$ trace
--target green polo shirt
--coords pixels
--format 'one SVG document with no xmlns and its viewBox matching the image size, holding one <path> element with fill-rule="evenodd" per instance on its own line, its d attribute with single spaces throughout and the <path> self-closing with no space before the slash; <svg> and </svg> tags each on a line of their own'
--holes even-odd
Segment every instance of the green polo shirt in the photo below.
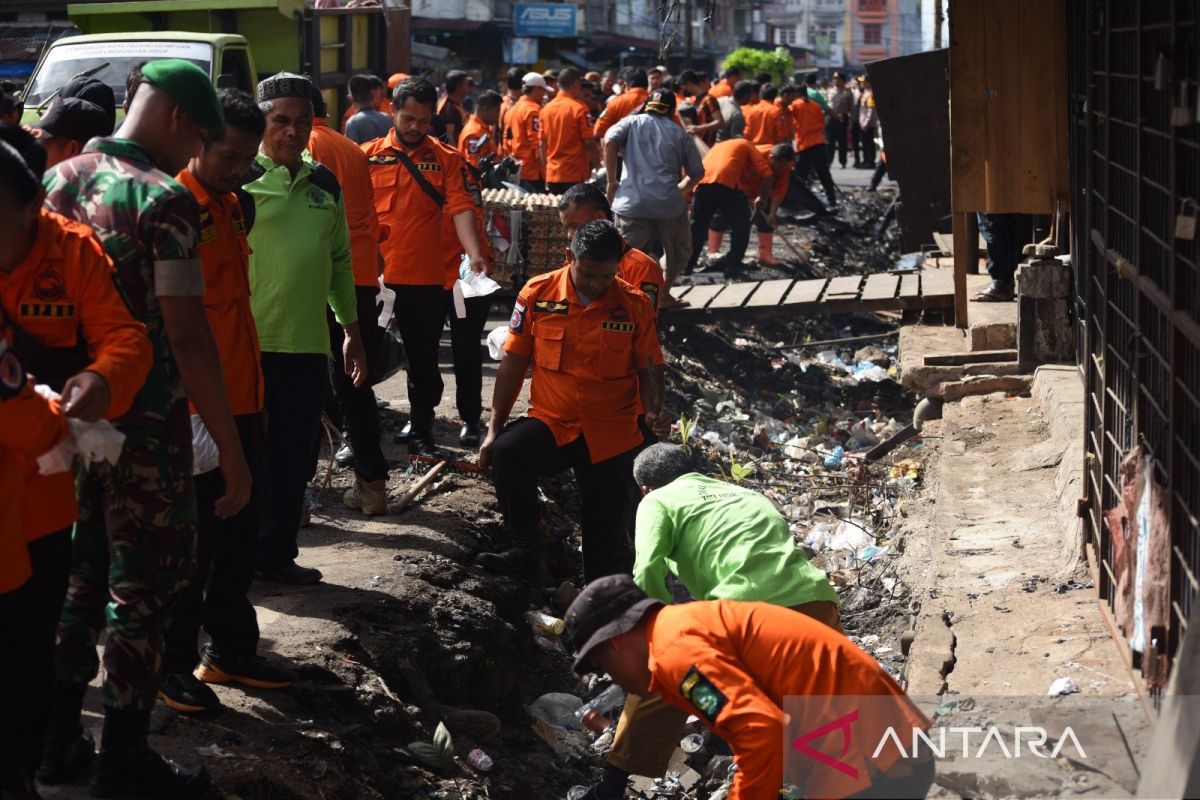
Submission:
<svg viewBox="0 0 1200 800">
<path fill-rule="evenodd" d="M 358 321 L 347 222 L 341 188 L 330 169 L 312 160 L 306 151 L 301 166 L 294 178 L 286 167 L 259 153 L 244 188 L 255 200 L 255 218 L 249 234 L 251 305 L 263 352 L 329 354 L 329 335 L 325 306 L 331 307 L 339 324 L 347 325 Z"/>
<path fill-rule="evenodd" d="M 669 571 L 677 576 L 697 600 L 721 599 L 765 602 L 789 607 L 815 601 L 839 601 L 824 572 L 812 565 L 796 544 L 785 520 L 768 499 L 757 492 L 691 472 L 645 495 L 638 508 L 636 520 L 634 580 L 650 597 L 672 602 L 664 580 Z"/>
</svg>

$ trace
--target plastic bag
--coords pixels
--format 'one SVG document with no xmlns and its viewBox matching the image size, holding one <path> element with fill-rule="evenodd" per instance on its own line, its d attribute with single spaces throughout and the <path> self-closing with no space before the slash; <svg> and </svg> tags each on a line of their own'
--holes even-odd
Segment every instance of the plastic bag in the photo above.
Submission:
<svg viewBox="0 0 1200 800">
<path fill-rule="evenodd" d="M 377 321 L 379 327 L 387 329 L 394 312 L 394 307 L 396 295 L 394 291 L 389 288 L 384 284 L 383 277 L 380 275 L 379 282 L 380 290 L 379 299 L 382 303 L 382 307 Z"/>
<path fill-rule="evenodd" d="M 459 272 L 459 281 L 462 285 L 462 293 L 464 298 L 481 297 L 492 294 L 500 289 L 500 284 L 482 272 L 474 272 L 471 268 L 469 257 L 463 255 Z"/>
<path fill-rule="evenodd" d="M 219 468 L 219 450 L 212 437 L 198 414 L 192 414 L 191 419 L 193 454 L 193 476 L 201 475 Z"/>
<path fill-rule="evenodd" d="M 507 338 L 509 327 L 505 324 L 494 329 L 488 334 L 487 341 L 490 356 L 493 360 L 498 361 L 502 360 L 504 353 L 503 346 Z"/>
<path fill-rule="evenodd" d="M 37 459 L 39 474 L 50 475 L 65 472 L 71 469 L 77 454 L 85 466 L 101 462 L 117 464 L 126 437 L 105 419 L 90 423 L 71 417 L 68 421 L 69 434 L 60 444 Z M 46 385 L 37 385 L 34 390 L 47 399 L 61 400 L 60 396 Z"/>
</svg>

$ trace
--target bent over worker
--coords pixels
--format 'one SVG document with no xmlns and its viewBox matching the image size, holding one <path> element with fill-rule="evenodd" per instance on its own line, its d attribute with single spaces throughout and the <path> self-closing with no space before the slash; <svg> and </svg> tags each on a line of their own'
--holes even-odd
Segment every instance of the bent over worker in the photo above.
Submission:
<svg viewBox="0 0 1200 800">
<path fill-rule="evenodd" d="M 607 672 L 617 684 L 640 699 L 656 695 L 682 713 L 691 714 L 731 746 L 737 768 L 728 800 L 777 800 L 784 781 L 785 697 L 811 697 L 815 702 L 800 704 L 802 714 L 816 708 L 837 708 L 837 697 L 878 698 L 858 722 L 853 739 L 830 736 L 813 743 L 812 748 L 830 748 L 829 758 L 850 765 L 846 774 L 806 757 L 788 770 L 789 784 L 798 782 L 806 797 L 923 798 L 934 780 L 934 766 L 928 750 L 919 757 L 901 757 L 893 748 L 870 752 L 889 727 L 910 738 L 914 728 L 927 729 L 930 723 L 880 665 L 841 633 L 804 614 L 770 603 L 715 600 L 664 606 L 660 600 L 648 597 L 628 575 L 611 575 L 589 584 L 571 605 L 565 620 L 575 654 L 576 672 Z M 824 714 L 809 713 L 794 720 L 804 732 L 831 722 Z"/>
<path fill-rule="evenodd" d="M 407 383 L 411 421 L 397 439 L 408 444 L 410 454 L 436 454 L 433 436 L 434 414 L 444 387 L 439 369 L 438 350 L 447 311 L 444 220 L 448 218 L 475 271 L 490 271 L 490 262 L 478 236 L 474 200 L 468 190 L 464 162 L 458 152 L 427 135 L 437 96 L 434 86 L 422 78 L 408 78 L 398 84 L 393 93 L 394 127 L 387 136 L 362 146 L 368 158 L 375 205 L 380 222 L 390 226 L 390 234 L 382 245 L 385 284 L 395 292 L 395 313 L 408 362 Z"/>
<path fill-rule="evenodd" d="M 633 580 L 649 596 L 669 603 L 672 598 L 664 580 L 668 573 L 675 574 L 697 600 L 736 600 L 766 602 L 787 607 L 841 632 L 837 597 L 824 572 L 812 565 L 795 543 L 787 523 L 771 501 L 756 491 L 699 474 L 690 456 L 679 446 L 659 442 L 642 451 L 634 461 L 634 478 L 643 496 L 637 510 Z M 602 781 L 592 795 L 599 800 L 623 797 L 628 775 L 663 776 L 686 722 L 686 714 L 658 697 L 641 698 L 634 695 L 625 705 Z"/>
<path fill-rule="evenodd" d="M 662 357 L 651 308 L 646 296 L 615 276 L 625 245 L 612 223 L 593 219 L 580 227 L 571 241 L 569 266 L 531 279 L 521 291 L 514 306 L 504 356 L 497 373 L 489 429 L 480 450 L 480 467 L 492 467 L 499 503 L 513 546 L 504 552 L 479 554 L 476 563 L 488 570 L 514 572 L 537 567 L 540 544 L 537 480 L 542 476 L 573 468 L 582 501 L 583 573 L 588 580 L 629 569 L 629 557 L 624 518 L 632 456 L 644 440 L 637 423 L 639 392 L 648 423 L 655 426 L 662 411 Z M 531 362 L 532 366 L 530 415 L 505 427 Z"/>
</svg>

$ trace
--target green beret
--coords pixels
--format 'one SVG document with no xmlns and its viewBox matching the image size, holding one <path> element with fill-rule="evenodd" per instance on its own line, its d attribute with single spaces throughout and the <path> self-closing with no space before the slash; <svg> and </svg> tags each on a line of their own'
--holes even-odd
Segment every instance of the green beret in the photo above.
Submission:
<svg viewBox="0 0 1200 800">
<path fill-rule="evenodd" d="M 181 59 L 159 59 L 148 62 L 142 69 L 143 79 L 165 92 L 194 121 L 210 133 L 216 133 L 224 127 L 224 111 L 209 77 L 197 64 Z"/>
</svg>

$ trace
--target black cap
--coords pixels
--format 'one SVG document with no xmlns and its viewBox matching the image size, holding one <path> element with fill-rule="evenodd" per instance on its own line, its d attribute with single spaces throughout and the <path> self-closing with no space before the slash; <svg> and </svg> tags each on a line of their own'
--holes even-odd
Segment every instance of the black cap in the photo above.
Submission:
<svg viewBox="0 0 1200 800">
<path fill-rule="evenodd" d="M 115 96 L 112 88 L 102 81 L 92 76 L 76 77 L 63 85 L 59 92 L 59 96 L 65 98 L 78 98 L 94 104 L 106 112 L 108 123 L 108 131 L 101 135 L 110 135 L 115 126 Z"/>
<path fill-rule="evenodd" d="M 676 96 L 672 90 L 664 88 L 657 88 L 648 95 L 645 105 L 645 111 L 664 116 L 668 116 L 674 114 L 676 106 Z"/>
<path fill-rule="evenodd" d="M 816 73 L 810 73 L 806 75 L 805 82 L 808 85 L 816 85 L 817 81 L 817 77 Z"/>
<path fill-rule="evenodd" d="M 589 672 L 588 658 L 591 651 L 600 644 L 633 629 L 648 611 L 664 605 L 662 601 L 649 597 L 637 586 L 630 575 L 618 574 L 599 578 L 588 585 L 572 603 L 565 616 L 566 629 L 576 654 L 573 667 L 578 674 Z"/>
<path fill-rule="evenodd" d="M 109 135 L 112 131 L 105 113 L 101 107 L 86 100 L 74 97 L 63 98 L 55 97 L 42 119 L 34 126 L 43 132 L 42 138 L 60 137 L 77 140 L 85 143 L 94 137 Z"/>
</svg>

